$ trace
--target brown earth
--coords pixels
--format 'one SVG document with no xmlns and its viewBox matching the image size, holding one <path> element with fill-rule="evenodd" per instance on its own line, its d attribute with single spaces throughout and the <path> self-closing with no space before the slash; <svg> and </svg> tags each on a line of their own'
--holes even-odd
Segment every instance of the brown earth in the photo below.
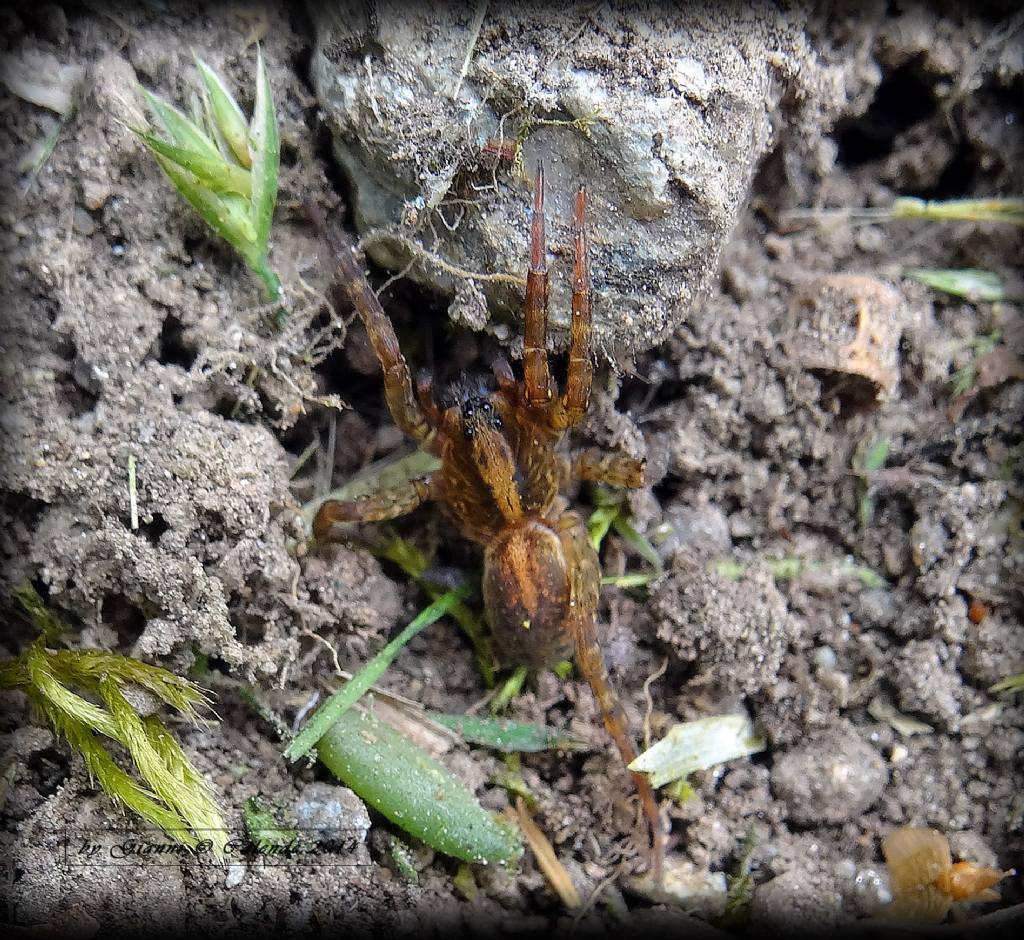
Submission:
<svg viewBox="0 0 1024 940">
<path fill-rule="evenodd" d="M 634 525 L 658 543 L 668 572 L 646 592 L 605 590 L 606 655 L 636 729 L 642 726 L 649 675 L 653 738 L 678 721 L 744 709 L 765 729 L 766 751 L 693 776 L 696 795 L 681 804 L 663 797 L 673 861 L 696 875 L 733 871 L 746 832 L 753 832 L 751 930 L 773 923 L 834 926 L 875 910 L 883 887 L 879 836 L 907 822 L 948 832 L 955 856 L 1004 868 L 1024 866 L 1021 703 L 989 693 L 991 683 L 1024 669 L 1021 417 L 1024 383 L 998 380 L 955 408 L 950 378 L 974 358 L 973 339 L 997 333 L 1003 359 L 1024 355 L 1020 304 L 965 302 L 902 277 L 907 267 L 984 268 L 1019 286 L 1022 233 L 1009 225 L 787 220 L 792 208 L 885 206 L 896 195 L 944 198 L 1024 193 L 1024 20 L 1007 5 L 989 4 L 982 13 L 837 9 L 807 22 L 816 53 L 843 76 L 845 105 L 835 125 L 791 148 L 784 129 L 755 177 L 748 207 L 724 252 L 720 278 L 669 341 L 600 379 L 582 438 L 647 454 L 653 485 L 628 497 Z M 0 140 L 3 181 L 3 593 L 28 578 L 76 629 L 73 645 L 114 649 L 183 673 L 204 656 L 221 722 L 174 728 L 237 827 L 249 795 L 319 812 L 330 777 L 322 767 L 285 767 L 277 735 L 238 692 L 245 683 L 289 723 L 336 667 L 354 671 L 426 602 L 407 577 L 366 550 L 378 528 L 303 558 L 296 506 L 405 446 L 389 423 L 363 333 L 336 297 L 300 203 L 310 195 L 344 215 L 347 185 L 333 168 L 307 75 L 311 25 L 301 12 L 140 7 L 122 11 L 40 4 L 2 13 L 5 58 L 37 53 L 87 68 L 80 105 L 61 127 L 53 112 L 8 94 Z M 424 926 L 547 930 L 572 923 L 528 853 L 518 871 L 476 867 L 472 899 L 453 887 L 457 864 L 420 846 L 416 884 L 393 861 L 390 825 L 373 813 L 367 838 L 349 858 L 324 845 L 315 866 L 76 867 L 59 864 L 63 834 L 128 824 L 17 693 L 4 693 L 2 841 L 15 922 L 61 928 L 324 929 L 338 921 L 420 935 Z M 174 101 L 187 101 L 193 48 L 243 90 L 251 86 L 253 39 L 262 39 L 282 130 L 282 176 L 271 258 L 289 292 L 293 316 L 282 334 L 268 331 L 257 282 L 183 203 L 118 116 L 138 107 L 136 80 Z M 591 753 L 523 755 L 521 774 L 538 804 L 535 816 L 585 899 L 636 852 L 628 775 L 605 740 L 588 689 L 545 673 L 529 683 L 508 714 L 579 732 L 596 745 Z M 463 712 L 486 694 L 468 642 L 446 621 L 413 640 L 381 685 L 431 709 Z M 487 359 L 497 340 L 447 323 L 444 301 L 400 280 L 381 294 L 412 360 L 437 366 L 442 379 Z M 634 925 L 691 925 L 682 913 L 605 883 L 585 923 L 610 928 L 627 909 Z M 480 562 L 427 507 L 392 528 L 436 554 L 439 568 L 472 571 Z M 507 792 L 487 782 L 504 766 L 493 753 L 459 744 L 442 758 L 495 810 L 509 805 Z M 874 511 L 859 525 L 865 482 L 857 463 L 874 440 L 889 442 L 887 461 L 869 480 Z M 643 569 L 643 561 L 613 534 L 603 554 L 606 573 Z M 128 456 L 137 458 L 139 527 L 129 527 Z M 12 621 L 3 652 L 17 654 L 32 636 Z M 1024 901 L 1017 877 L 1002 883 L 1000 908 Z M 54 150 L 33 175 L 45 139 L 56 133 Z M 311 442 L 316 454 L 293 472 Z"/>
</svg>

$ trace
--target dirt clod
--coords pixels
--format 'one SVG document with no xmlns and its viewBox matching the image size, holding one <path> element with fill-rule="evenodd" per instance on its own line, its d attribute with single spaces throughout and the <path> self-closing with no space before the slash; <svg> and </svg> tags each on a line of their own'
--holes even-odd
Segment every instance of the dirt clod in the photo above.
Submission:
<svg viewBox="0 0 1024 940">
<path fill-rule="evenodd" d="M 840 727 L 833 732 L 815 734 L 800 745 L 787 751 L 775 761 L 772 771 L 772 790 L 786 803 L 791 820 L 800 826 L 834 825 L 859 816 L 877 802 L 889 780 L 889 775 L 885 763 L 876 750 L 853 729 Z"/>
</svg>

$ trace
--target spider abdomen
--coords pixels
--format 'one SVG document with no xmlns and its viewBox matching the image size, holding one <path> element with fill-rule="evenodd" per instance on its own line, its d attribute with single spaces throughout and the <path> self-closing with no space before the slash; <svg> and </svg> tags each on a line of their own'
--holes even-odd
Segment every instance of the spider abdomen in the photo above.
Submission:
<svg viewBox="0 0 1024 940">
<path fill-rule="evenodd" d="M 484 559 L 483 596 L 495 654 L 501 664 L 524 664 L 534 668 L 549 667 L 572 654 L 571 642 L 564 626 L 569 606 L 569 579 L 567 561 L 560 536 L 550 527 L 539 520 L 529 520 L 520 525 L 507 528 L 487 546 Z"/>
</svg>

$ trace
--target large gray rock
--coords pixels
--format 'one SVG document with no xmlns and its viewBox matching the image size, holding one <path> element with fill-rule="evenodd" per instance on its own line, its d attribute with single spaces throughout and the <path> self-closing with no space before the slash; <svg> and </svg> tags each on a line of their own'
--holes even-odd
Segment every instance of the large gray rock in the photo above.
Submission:
<svg viewBox="0 0 1024 940">
<path fill-rule="evenodd" d="M 382 3 L 313 5 L 317 37 L 310 73 L 334 137 L 334 153 L 352 183 L 356 224 L 372 258 L 395 270 L 420 257 L 408 275 L 453 297 L 452 317 L 478 329 L 488 322 L 488 309 L 499 317 L 490 327 L 518 353 L 519 323 L 509 324 L 508 312 L 521 310 L 527 255 L 530 180 L 539 159 L 546 165 L 554 346 L 565 345 L 569 306 L 571 251 L 569 228 L 572 194 L 580 181 L 588 185 L 597 346 L 614 355 L 648 348 L 668 335 L 715 273 L 719 253 L 744 201 L 752 174 L 772 141 L 780 101 L 791 111 L 814 96 L 813 86 L 826 87 L 799 23 L 803 16 L 760 5 L 717 12 L 702 5 L 655 5 L 622 13 L 607 7 L 489 4 L 478 27 L 472 9 L 450 4 Z M 422 247 L 464 271 L 512 276 L 471 281 L 423 256 Z M 524 173 L 517 173 L 508 154 L 494 154 L 498 140 L 510 144 L 520 135 Z"/>
</svg>

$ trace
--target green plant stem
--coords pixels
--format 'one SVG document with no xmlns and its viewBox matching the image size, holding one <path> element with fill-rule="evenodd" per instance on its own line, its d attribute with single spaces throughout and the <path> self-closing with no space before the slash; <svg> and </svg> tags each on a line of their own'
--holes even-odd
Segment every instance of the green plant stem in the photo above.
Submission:
<svg viewBox="0 0 1024 940">
<path fill-rule="evenodd" d="M 282 289 L 280 280 L 270 266 L 265 256 L 253 265 L 253 270 L 264 284 L 271 303 L 276 303 L 280 301 L 282 296 Z M 288 315 L 286 308 L 282 305 L 274 312 L 273 324 L 276 329 L 281 330 L 287 321 Z"/>
<path fill-rule="evenodd" d="M 424 610 L 404 629 L 317 710 L 301 731 L 292 741 L 284 753 L 285 759 L 294 761 L 306 754 L 334 724 L 380 677 L 404 646 L 419 632 L 442 617 L 454 605 L 469 593 L 469 586 L 463 585 L 458 588 L 448 592 Z"/>
<path fill-rule="evenodd" d="M 520 693 L 528 672 L 527 666 L 519 665 L 502 686 L 493 700 L 490 707 L 492 715 L 501 711 Z"/>
</svg>

